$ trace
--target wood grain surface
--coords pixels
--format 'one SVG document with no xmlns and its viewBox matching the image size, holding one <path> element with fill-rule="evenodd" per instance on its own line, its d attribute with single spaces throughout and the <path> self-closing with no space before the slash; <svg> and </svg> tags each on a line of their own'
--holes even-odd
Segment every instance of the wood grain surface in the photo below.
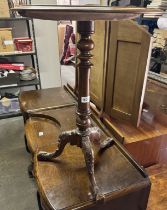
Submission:
<svg viewBox="0 0 167 210">
<path fill-rule="evenodd" d="M 146 208 L 150 185 L 147 176 L 135 163 L 132 159 L 127 156 L 122 147 L 115 142 L 113 146 L 102 153 L 98 153 L 99 145 L 97 142 L 92 142 L 95 155 L 95 175 L 101 191 L 105 196 L 105 202 L 95 203 L 91 198 L 89 191 L 89 181 L 82 152 L 81 149 L 75 146 L 67 145 L 61 156 L 51 162 L 43 162 L 35 160 L 35 175 L 37 182 L 40 195 L 46 209 L 52 210 L 65 209 L 92 209 L 90 210 L 99 209 L 122 210 L 138 210 L 138 205 L 143 210 L 147 209 Z M 29 133 L 29 142 L 37 141 L 40 142 L 40 137 L 38 137 L 38 133 L 42 130 L 44 134 L 43 141 L 40 148 L 39 146 L 37 151 L 41 150 L 53 152 L 55 150 L 56 144 L 45 144 L 44 141 L 47 142 L 53 132 L 53 126 L 49 123 L 45 122 L 43 127 L 43 122 L 38 119 L 38 124 L 35 118 L 27 121 L 26 133 Z M 70 130 L 75 128 L 75 107 L 68 107 L 53 111 L 49 110 L 44 112 L 57 118 L 61 126 L 55 129 L 54 132 L 57 132 L 56 137 L 64 130 Z M 107 137 L 103 131 L 101 131 L 101 142 L 103 142 Z M 92 125 L 96 124 L 91 119 Z M 45 123 L 48 123 L 47 127 Z M 55 141 L 54 137 L 53 141 Z"/>
<path fill-rule="evenodd" d="M 111 7 L 83 6 L 85 7 L 79 6 L 64 6 L 46 5 L 26 5 L 28 6 L 23 6 L 17 7 L 12 10 L 17 11 L 23 16 L 41 19 L 50 20 L 69 20 L 69 16 L 72 20 L 78 20 L 82 21 L 89 20 L 102 20 L 131 19 L 137 17 L 139 14 L 150 13 L 162 14 L 162 11 L 158 9 L 151 9 L 132 7 L 134 8 L 126 7 Z"/>
<path fill-rule="evenodd" d="M 148 204 L 148 209 L 146 210 L 166 210 L 167 208 L 167 192 L 166 188 L 167 184 L 167 165 L 158 165 L 160 164 L 153 166 L 148 168 L 147 171 L 149 173 L 151 182 L 152 184 L 151 191 Z"/>
<path fill-rule="evenodd" d="M 141 165 L 145 166 L 149 166 L 156 163 L 167 163 L 167 145 L 166 141 L 167 137 L 167 115 L 161 107 L 163 105 L 167 105 L 167 90 L 166 86 L 160 84 L 149 79 L 147 83 L 147 87 L 144 101 L 143 110 L 140 126 L 137 128 L 124 121 L 117 120 L 112 118 L 104 118 L 104 122 L 111 131 L 113 131 L 113 134 L 124 140 L 124 145 L 133 156 Z"/>
<path fill-rule="evenodd" d="M 129 121 L 132 125 L 138 126 L 140 121 L 141 110 L 143 102 L 145 90 L 145 85 L 147 77 L 148 67 L 148 62 L 150 55 L 150 45 L 151 35 L 142 27 L 133 21 L 111 21 L 109 28 L 109 32 L 108 53 L 107 57 L 106 78 L 106 83 L 104 84 L 105 90 L 104 111 L 107 115 L 112 117 L 116 119 Z"/>
<path fill-rule="evenodd" d="M 33 112 L 53 108 L 57 108 L 62 106 L 66 106 L 75 104 L 76 102 L 72 96 L 66 91 L 64 87 L 60 87 L 56 88 L 51 88 L 39 90 L 34 90 L 21 92 L 20 96 L 19 94 L 19 99 L 20 105 L 22 112 Z"/>
</svg>

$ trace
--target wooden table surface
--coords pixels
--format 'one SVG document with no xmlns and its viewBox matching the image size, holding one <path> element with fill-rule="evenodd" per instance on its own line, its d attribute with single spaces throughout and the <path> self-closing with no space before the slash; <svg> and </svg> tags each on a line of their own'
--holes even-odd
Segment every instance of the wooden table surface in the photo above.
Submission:
<svg viewBox="0 0 167 210">
<path fill-rule="evenodd" d="M 109 7 L 101 6 L 103 7 L 95 6 L 66 6 L 46 5 L 26 5 L 28 6 L 23 6 L 17 7 L 12 10 L 17 11 L 23 16 L 41 19 L 54 20 L 70 20 L 68 19 L 75 20 L 100 20 L 127 19 L 131 19 L 136 17 L 140 14 L 148 13 L 153 14 L 162 14 L 162 11 L 158 9 L 150 9 L 134 7 Z"/>
</svg>

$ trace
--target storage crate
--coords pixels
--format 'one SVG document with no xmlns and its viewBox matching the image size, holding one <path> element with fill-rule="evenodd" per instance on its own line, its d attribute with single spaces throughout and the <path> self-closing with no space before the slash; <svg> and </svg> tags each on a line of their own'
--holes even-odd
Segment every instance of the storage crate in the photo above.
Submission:
<svg viewBox="0 0 167 210">
<path fill-rule="evenodd" d="M 9 0 L 0 0 L 0 18 L 9 18 L 10 16 L 9 8 L 8 1 Z"/>
<path fill-rule="evenodd" d="M 12 112 L 19 112 L 20 110 L 18 98 L 9 99 L 7 98 L 2 98 L 0 101 L 0 114 L 4 114 Z"/>
<path fill-rule="evenodd" d="M 14 51 L 14 47 L 12 35 L 12 29 L 10 28 L 0 28 L 0 52 L 1 54 L 5 52 L 12 52 Z"/>
</svg>

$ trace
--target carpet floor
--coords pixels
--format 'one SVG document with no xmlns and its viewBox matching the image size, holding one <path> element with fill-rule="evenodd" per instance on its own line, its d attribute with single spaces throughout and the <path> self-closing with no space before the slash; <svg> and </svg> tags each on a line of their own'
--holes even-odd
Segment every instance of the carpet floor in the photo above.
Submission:
<svg viewBox="0 0 167 210">
<path fill-rule="evenodd" d="M 17 117 L 1 120 L 0 121 L 0 209 L 5 210 L 39 210 L 36 194 L 37 190 L 35 183 L 35 180 L 29 177 L 27 170 L 31 160 L 31 156 L 27 153 L 25 149 L 24 138 L 24 132 L 23 121 L 22 117 Z"/>
</svg>

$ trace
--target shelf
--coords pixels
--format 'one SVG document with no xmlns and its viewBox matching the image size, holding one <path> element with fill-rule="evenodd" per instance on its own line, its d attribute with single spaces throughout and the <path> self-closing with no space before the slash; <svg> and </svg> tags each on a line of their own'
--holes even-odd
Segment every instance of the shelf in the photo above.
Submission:
<svg viewBox="0 0 167 210">
<path fill-rule="evenodd" d="M 167 85 L 167 76 L 164 76 L 160 74 L 158 74 L 154 72 L 149 71 L 148 73 L 148 77 L 151 79 L 155 80 L 164 84 Z"/>
<path fill-rule="evenodd" d="M 39 85 L 39 81 L 36 77 L 36 79 L 29 81 L 23 81 L 21 79 L 17 87 L 31 86 Z"/>
<path fill-rule="evenodd" d="M 21 116 L 23 114 L 19 111 L 15 111 L 17 112 L 12 112 L 8 113 L 0 114 L 0 119 L 3 119 L 13 117 Z"/>
<path fill-rule="evenodd" d="M 13 51 L 15 52 L 10 52 L 0 53 L 0 57 L 16 56 L 23 56 L 30 55 L 34 55 L 37 53 L 34 51 L 25 52 L 17 51 Z"/>
<path fill-rule="evenodd" d="M 0 21 L 20 21 L 31 20 L 31 18 L 21 17 L 2 17 L 1 19 L 0 17 Z"/>
<path fill-rule="evenodd" d="M 142 17 L 142 20 L 148 20 L 157 21 L 159 17 Z"/>
<path fill-rule="evenodd" d="M 3 89 L 16 88 L 28 86 L 34 86 L 39 85 L 39 81 L 36 77 L 36 79 L 29 81 L 24 81 L 20 80 L 17 84 L 13 84 L 12 86 L 12 84 L 3 86 L 1 87 L 0 85 L 0 89 Z"/>
</svg>

